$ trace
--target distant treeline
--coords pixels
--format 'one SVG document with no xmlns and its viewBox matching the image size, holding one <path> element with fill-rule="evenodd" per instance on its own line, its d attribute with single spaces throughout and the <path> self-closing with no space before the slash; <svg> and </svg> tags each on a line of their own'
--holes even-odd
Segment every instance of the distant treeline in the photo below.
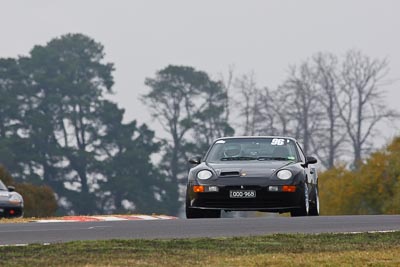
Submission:
<svg viewBox="0 0 400 267">
<path fill-rule="evenodd" d="M 386 118 L 393 118 L 397 113 L 388 109 L 382 99 L 381 85 L 388 69 L 386 60 L 372 59 L 357 51 L 351 51 L 341 60 L 331 54 L 317 54 L 311 59 L 291 68 L 287 78 L 277 89 L 258 88 L 252 75 L 235 75 L 233 70 L 215 80 L 206 73 L 187 66 L 166 66 L 144 81 L 150 90 L 140 98 L 163 129 L 166 139 L 155 139 L 155 133 L 145 124 L 140 125 L 135 121 L 123 120 L 124 110 L 107 98 L 112 93 L 114 64 L 104 62 L 104 49 L 102 45 L 89 37 L 81 34 L 68 34 L 52 40 L 44 46 L 35 46 L 27 56 L 0 59 L 0 163 L 6 166 L 16 181 L 49 186 L 54 190 L 58 203 L 60 214 L 74 214 L 123 213 L 129 212 L 177 214 L 181 206 L 182 192 L 188 166 L 186 160 L 191 155 L 203 155 L 213 139 L 223 136 L 240 135 L 289 135 L 300 139 L 307 154 L 317 154 L 325 168 L 332 168 L 344 157 L 351 158 L 353 170 L 359 168 L 365 155 L 371 151 L 371 135 L 377 130 L 377 123 Z M 160 162 L 155 164 L 150 158 L 159 154 Z"/>
</svg>

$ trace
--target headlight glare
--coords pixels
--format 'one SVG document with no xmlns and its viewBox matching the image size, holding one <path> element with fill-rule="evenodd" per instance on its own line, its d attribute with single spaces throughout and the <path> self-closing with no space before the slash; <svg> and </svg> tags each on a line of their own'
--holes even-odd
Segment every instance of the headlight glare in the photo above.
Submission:
<svg viewBox="0 0 400 267">
<path fill-rule="evenodd" d="M 201 180 L 205 180 L 211 178 L 212 176 L 212 172 L 208 170 L 203 170 L 197 173 L 197 178 Z"/>
<path fill-rule="evenodd" d="M 279 179 L 286 180 L 290 179 L 292 176 L 292 172 L 288 170 L 280 170 L 279 172 L 278 170 L 277 176 Z"/>
</svg>

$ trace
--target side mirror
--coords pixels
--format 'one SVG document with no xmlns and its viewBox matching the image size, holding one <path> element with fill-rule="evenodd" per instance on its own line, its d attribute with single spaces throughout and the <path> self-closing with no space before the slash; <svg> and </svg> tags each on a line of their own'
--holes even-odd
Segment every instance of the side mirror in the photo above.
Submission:
<svg viewBox="0 0 400 267">
<path fill-rule="evenodd" d="M 316 158 L 311 156 L 307 156 L 306 158 L 306 162 L 307 166 L 309 164 L 315 164 L 317 163 L 317 159 Z"/>
<path fill-rule="evenodd" d="M 14 192 L 15 191 L 15 187 L 13 186 L 9 186 L 7 187 L 9 192 Z"/>
<path fill-rule="evenodd" d="M 196 156 L 196 157 L 191 158 L 187 161 L 191 164 L 193 164 L 197 165 L 201 163 L 201 158 L 200 156 Z"/>
</svg>

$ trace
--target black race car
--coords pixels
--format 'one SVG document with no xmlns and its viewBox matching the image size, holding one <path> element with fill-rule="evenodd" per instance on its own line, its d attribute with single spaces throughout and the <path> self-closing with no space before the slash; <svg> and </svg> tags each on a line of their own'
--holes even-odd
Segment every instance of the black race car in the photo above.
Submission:
<svg viewBox="0 0 400 267">
<path fill-rule="evenodd" d="M 23 215 L 23 210 L 24 204 L 22 196 L 19 193 L 15 192 L 15 188 L 12 186 L 6 187 L 2 181 L 0 179 L 0 218 L 22 217 Z"/>
<path fill-rule="evenodd" d="M 290 212 L 291 216 L 319 216 L 318 180 L 316 170 L 309 165 L 314 164 L 318 161 L 312 156 L 305 156 L 299 144 L 295 139 L 287 137 L 232 137 L 216 139 L 202 160 L 200 156 L 193 158 L 188 161 L 195 166 L 189 170 L 186 199 L 186 218 L 220 218 L 221 210 L 230 211 L 254 211 L 277 212 L 281 213 Z"/>
</svg>

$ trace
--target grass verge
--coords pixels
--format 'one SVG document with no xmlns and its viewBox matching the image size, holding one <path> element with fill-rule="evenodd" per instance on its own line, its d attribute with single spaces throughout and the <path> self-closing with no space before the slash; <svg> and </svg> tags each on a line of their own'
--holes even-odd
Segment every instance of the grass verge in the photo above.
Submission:
<svg viewBox="0 0 400 267">
<path fill-rule="evenodd" d="M 281 234 L 253 237 L 219 238 L 180 239 L 164 240 L 118 240 L 96 241 L 84 241 L 54 244 L 46 246 L 36 244 L 23 247 L 0 247 L 0 266 L 7 266 L 369 266 L 400 266 L 400 232 L 388 233 L 332 234 L 307 235 L 303 234 Z"/>
<path fill-rule="evenodd" d="M 25 223 L 41 219 L 54 219 L 54 217 L 39 218 L 31 217 L 24 217 L 20 218 L 0 218 L 0 224 L 4 223 Z"/>
</svg>

